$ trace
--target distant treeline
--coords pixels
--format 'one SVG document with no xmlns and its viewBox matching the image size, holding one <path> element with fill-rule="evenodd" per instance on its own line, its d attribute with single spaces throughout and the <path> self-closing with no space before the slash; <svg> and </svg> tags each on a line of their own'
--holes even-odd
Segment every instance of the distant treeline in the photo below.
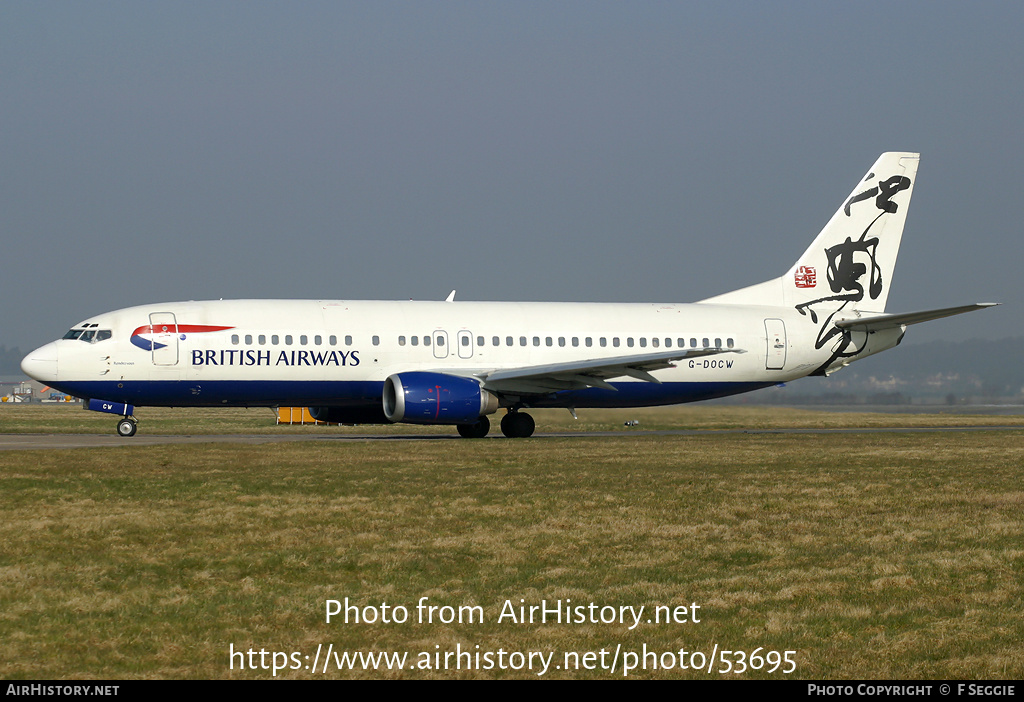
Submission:
<svg viewBox="0 0 1024 702">
<path fill-rule="evenodd" d="M 914 403 L 913 397 L 907 394 L 896 392 L 889 393 L 881 392 L 877 393 L 835 392 L 809 393 L 805 394 L 796 392 L 780 392 L 771 396 L 771 404 L 816 405 L 870 405 L 874 406 L 889 405 L 905 405 Z M 800 386 L 793 384 L 790 389 L 795 390 Z"/>
<path fill-rule="evenodd" d="M 0 375 L 16 375 L 21 373 L 20 364 L 24 354 L 16 347 L 8 350 L 5 345 L 0 345 Z"/>
<path fill-rule="evenodd" d="M 982 398 L 1018 397 L 1024 394 L 1024 364 L 1019 363 L 1024 356 L 1024 337 L 998 340 L 972 340 L 901 345 L 897 348 L 855 363 L 821 383 L 823 392 L 839 392 L 866 395 L 884 392 L 919 397 L 940 397 L 946 399 L 969 397 Z M 887 381 L 893 384 L 883 388 Z"/>
</svg>

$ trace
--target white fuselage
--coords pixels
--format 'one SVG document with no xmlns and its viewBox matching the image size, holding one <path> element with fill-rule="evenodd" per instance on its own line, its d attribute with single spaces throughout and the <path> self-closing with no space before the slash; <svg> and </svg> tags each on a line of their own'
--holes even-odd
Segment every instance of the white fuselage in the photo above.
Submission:
<svg viewBox="0 0 1024 702">
<path fill-rule="evenodd" d="M 209 406 L 238 405 L 354 405 L 379 400 L 382 383 L 391 374 L 413 371 L 434 371 L 468 377 L 500 369 L 529 367 L 664 351 L 721 347 L 724 353 L 677 361 L 676 366 L 651 373 L 661 384 L 624 377 L 613 381 L 616 391 L 597 387 L 502 399 L 505 405 L 586 407 L 671 404 L 737 393 L 806 376 L 829 359 L 830 348 L 814 349 L 818 326 L 793 308 L 704 304 L 665 304 L 230 300 L 157 304 L 121 309 L 86 320 L 74 329 L 111 331 L 106 339 L 64 338 L 34 353 L 34 376 L 65 392 L 82 397 L 107 399 L 137 405 Z M 863 355 L 881 350 L 865 348 Z"/>
</svg>

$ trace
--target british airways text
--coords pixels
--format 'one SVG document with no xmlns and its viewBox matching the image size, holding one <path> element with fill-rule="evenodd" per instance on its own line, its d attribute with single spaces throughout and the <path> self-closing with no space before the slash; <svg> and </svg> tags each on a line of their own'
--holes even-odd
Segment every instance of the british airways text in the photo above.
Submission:
<svg viewBox="0 0 1024 702">
<path fill-rule="evenodd" d="M 252 349 L 232 349 L 208 350 L 194 349 L 192 353 L 192 366 L 348 366 L 359 366 L 358 349 L 346 352 L 332 350 L 328 351 L 286 350 L 279 351 L 275 361 L 270 350 L 261 351 Z"/>
</svg>

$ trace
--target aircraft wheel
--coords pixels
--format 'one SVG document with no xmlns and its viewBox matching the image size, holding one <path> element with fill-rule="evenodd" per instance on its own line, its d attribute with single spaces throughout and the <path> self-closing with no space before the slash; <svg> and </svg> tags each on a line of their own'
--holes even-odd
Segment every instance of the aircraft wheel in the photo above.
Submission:
<svg viewBox="0 0 1024 702">
<path fill-rule="evenodd" d="M 526 413 L 519 412 L 521 413 L 517 413 L 518 417 L 516 424 L 517 428 L 517 437 L 522 438 L 528 438 L 534 433 L 535 427 L 535 422 L 532 416 Z"/>
<path fill-rule="evenodd" d="M 490 424 L 489 419 L 485 416 L 481 416 L 475 423 L 463 424 L 457 425 L 458 433 L 464 438 L 485 438 L 490 428 Z"/>
<path fill-rule="evenodd" d="M 507 413 L 501 422 L 501 429 L 503 434 L 509 438 L 525 438 L 529 437 L 534 433 L 535 427 L 535 422 L 531 415 L 523 412 L 516 411 Z"/>
<path fill-rule="evenodd" d="M 118 421 L 117 428 L 117 433 L 123 437 L 129 437 L 134 436 L 137 430 L 137 422 L 134 418 L 126 417 Z"/>
</svg>

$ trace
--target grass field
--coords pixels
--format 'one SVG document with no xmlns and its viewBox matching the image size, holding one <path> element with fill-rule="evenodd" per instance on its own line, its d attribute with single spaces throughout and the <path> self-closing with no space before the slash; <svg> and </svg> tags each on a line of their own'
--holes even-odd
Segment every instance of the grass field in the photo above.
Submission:
<svg viewBox="0 0 1024 702">
<path fill-rule="evenodd" d="M 709 657 L 714 650 L 794 652 L 795 678 L 1023 678 L 1024 674 L 1024 487 L 1024 436 L 1017 430 L 936 433 L 644 435 L 469 441 L 314 442 L 248 445 L 226 443 L 39 451 L 0 451 L 0 678 L 269 678 L 276 650 L 279 677 L 537 677 L 539 667 L 434 670 L 435 656 L 460 649 L 516 663 L 510 652 L 554 654 L 544 677 L 622 677 L 623 655 L 611 673 L 612 652 L 673 652 L 629 676 L 676 678 L 783 677 L 782 669 L 725 673 L 721 657 L 707 670 L 679 669 L 679 649 Z M 623 416 L 641 420 L 638 429 L 981 425 L 1020 423 L 1021 418 L 837 414 L 708 406 L 608 413 L 537 413 L 538 429 L 621 429 Z M 139 433 L 365 432 L 367 428 L 277 428 L 269 411 L 145 411 Z M 646 607 L 640 624 L 497 621 L 505 603 Z M 0 409 L 0 432 L 113 431 L 112 419 L 64 407 Z M 320 649 L 408 653 L 403 670 L 307 670 Z M 409 609 L 406 623 L 325 623 L 325 602 L 348 599 L 380 616 L 381 603 Z M 695 604 L 700 622 L 647 624 L 655 608 Z M 483 620 L 443 623 L 438 617 L 477 606 Z M 416 604 L 423 597 L 438 608 L 433 623 L 418 622 Z M 597 667 L 563 666 L 568 652 Z M 267 651 L 244 661 L 228 656 L 234 651 Z M 739 669 L 738 653 L 724 658 Z"/>
</svg>

